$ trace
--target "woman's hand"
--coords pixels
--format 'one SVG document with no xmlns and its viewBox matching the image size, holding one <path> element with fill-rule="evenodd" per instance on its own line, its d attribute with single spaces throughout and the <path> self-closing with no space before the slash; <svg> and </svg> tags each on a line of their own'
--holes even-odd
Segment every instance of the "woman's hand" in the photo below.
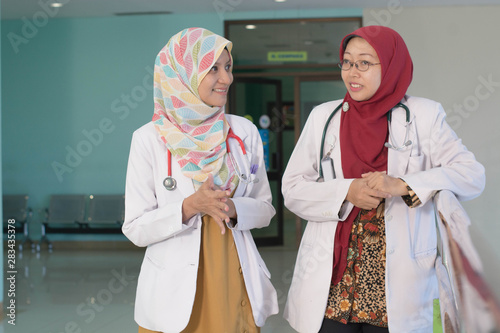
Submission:
<svg viewBox="0 0 500 333">
<path fill-rule="evenodd" d="M 403 196 L 409 194 L 406 185 L 403 180 L 390 176 L 385 172 L 369 172 L 362 175 L 362 179 L 366 180 L 369 187 L 373 189 L 385 192 L 390 194 L 393 196 Z"/>
<path fill-rule="evenodd" d="M 233 218 L 233 219 L 237 218 L 237 214 L 235 206 L 233 201 L 231 200 L 233 199 L 228 198 L 226 202 L 225 202 L 229 209 L 226 212 L 226 213 L 229 218 Z"/>
<path fill-rule="evenodd" d="M 350 186 L 347 194 L 346 199 L 353 204 L 353 205 L 362 209 L 369 210 L 376 208 L 380 203 L 382 199 L 392 197 L 389 193 L 376 189 L 371 188 L 368 184 L 368 180 L 361 178 L 357 178 L 352 182 Z"/>
<path fill-rule="evenodd" d="M 182 206 L 183 220 L 184 221 L 199 213 L 210 215 L 219 226 L 221 230 L 221 234 L 225 234 L 225 223 L 229 222 L 230 217 L 235 217 L 236 215 L 234 205 L 229 198 L 230 192 L 222 190 L 215 185 L 213 181 L 213 176 L 210 174 L 207 179 L 197 191 L 190 196 L 184 199 Z"/>
</svg>

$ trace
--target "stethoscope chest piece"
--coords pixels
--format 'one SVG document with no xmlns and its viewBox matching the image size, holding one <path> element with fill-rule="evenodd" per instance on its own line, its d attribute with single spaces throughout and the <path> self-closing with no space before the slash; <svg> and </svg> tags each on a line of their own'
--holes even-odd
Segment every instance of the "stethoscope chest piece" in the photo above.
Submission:
<svg viewBox="0 0 500 333">
<path fill-rule="evenodd" d="M 173 177 L 169 176 L 168 176 L 164 179 L 163 183 L 164 187 L 168 190 L 171 191 L 176 189 L 176 181 Z"/>
</svg>

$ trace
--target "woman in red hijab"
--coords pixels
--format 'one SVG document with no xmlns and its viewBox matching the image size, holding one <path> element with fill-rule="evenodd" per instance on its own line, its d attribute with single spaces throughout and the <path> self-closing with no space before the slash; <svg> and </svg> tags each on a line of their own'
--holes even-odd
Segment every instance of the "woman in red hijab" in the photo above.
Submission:
<svg viewBox="0 0 500 333">
<path fill-rule="evenodd" d="M 344 99 L 325 103 L 315 108 L 311 113 L 290 159 L 283 178 L 283 192 L 287 208 L 308 222 L 301 243 L 285 310 L 285 316 L 293 328 L 303 333 L 356 332 L 433 332 L 433 300 L 439 298 L 434 266 L 437 240 L 432 197 L 439 190 L 450 190 L 461 200 L 476 198 L 482 191 L 485 183 L 484 168 L 464 146 L 445 120 L 445 112 L 439 103 L 427 99 L 405 95 L 412 80 L 413 64 L 404 40 L 398 33 L 388 27 L 371 26 L 361 28 L 344 37 L 340 49 L 340 68 L 347 91 Z"/>
</svg>

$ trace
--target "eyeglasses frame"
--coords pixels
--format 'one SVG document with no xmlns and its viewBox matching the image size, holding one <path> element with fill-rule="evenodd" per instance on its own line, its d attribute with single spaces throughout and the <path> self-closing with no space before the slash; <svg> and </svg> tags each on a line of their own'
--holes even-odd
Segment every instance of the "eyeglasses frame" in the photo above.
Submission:
<svg viewBox="0 0 500 333">
<path fill-rule="evenodd" d="M 343 59 L 342 61 L 337 64 L 340 69 L 344 71 L 348 71 L 350 70 L 355 66 L 357 70 L 362 71 L 360 72 L 365 72 L 369 70 L 371 66 L 378 65 L 382 64 L 380 63 L 371 63 L 365 60 L 360 60 L 353 62 L 350 61 L 346 59 Z M 362 61 L 367 62 L 368 66 L 366 70 L 364 70 L 360 69 L 358 63 Z M 349 62 L 350 66 L 348 69 L 343 69 L 343 62 L 345 61 Z"/>
</svg>

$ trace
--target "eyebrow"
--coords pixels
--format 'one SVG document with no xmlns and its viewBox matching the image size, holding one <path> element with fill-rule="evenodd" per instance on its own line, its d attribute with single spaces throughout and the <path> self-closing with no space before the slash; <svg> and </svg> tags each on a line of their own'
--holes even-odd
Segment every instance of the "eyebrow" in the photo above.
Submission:
<svg viewBox="0 0 500 333">
<path fill-rule="evenodd" d="M 215 65 L 219 65 L 222 63 L 218 61 L 217 61 L 213 64 Z M 225 65 L 230 64 L 232 63 L 230 58 L 226 63 L 227 64 Z"/>
<path fill-rule="evenodd" d="M 362 53 L 358 55 L 361 56 L 369 56 L 373 58 L 374 58 L 376 57 L 369 53 Z M 346 51 L 345 50 L 344 54 L 348 54 L 352 56 L 352 54 L 350 52 Z"/>
</svg>

